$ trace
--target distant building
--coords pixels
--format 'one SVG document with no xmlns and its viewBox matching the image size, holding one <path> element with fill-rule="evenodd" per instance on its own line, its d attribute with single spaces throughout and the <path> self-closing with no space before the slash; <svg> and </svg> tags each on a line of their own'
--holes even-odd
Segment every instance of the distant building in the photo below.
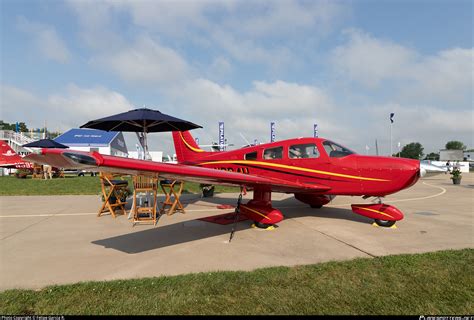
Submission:
<svg viewBox="0 0 474 320">
<path fill-rule="evenodd" d="M 110 132 L 92 129 L 71 129 L 53 140 L 67 146 L 72 150 L 85 151 L 95 151 L 103 154 L 124 157 L 128 157 L 128 152 L 122 132 Z"/>
<path fill-rule="evenodd" d="M 462 160 L 467 161 L 474 161 L 474 151 L 464 151 L 463 154 L 464 159 Z"/>
<path fill-rule="evenodd" d="M 449 161 L 447 160 L 454 161 L 464 161 L 463 150 L 450 150 L 444 149 L 446 150 L 440 150 L 440 156 L 439 160 L 442 161 Z"/>
</svg>

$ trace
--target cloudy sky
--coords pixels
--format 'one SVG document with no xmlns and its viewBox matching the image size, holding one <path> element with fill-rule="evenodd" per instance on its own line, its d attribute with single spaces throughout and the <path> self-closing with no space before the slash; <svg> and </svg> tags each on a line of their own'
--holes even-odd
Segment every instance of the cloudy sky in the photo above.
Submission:
<svg viewBox="0 0 474 320">
<path fill-rule="evenodd" d="M 7 122 L 25 121 L 31 127 L 43 127 L 45 120 L 50 131 L 79 127 L 89 120 L 144 106 L 200 124 L 205 128 L 192 132 L 204 145 L 218 140 L 218 121 L 225 121 L 226 139 L 237 146 L 245 144 L 245 140 L 267 142 L 270 138 L 270 121 L 276 122 L 276 139 L 312 136 L 314 123 L 318 124 L 320 136 L 334 140 L 366 154 L 366 145 L 370 146 L 369 154 L 375 153 L 375 138 L 383 155 L 390 152 L 390 112 L 395 113 L 393 128 L 393 149 L 411 142 L 421 142 L 426 153 L 439 150 L 448 140 L 459 140 L 474 148 L 473 77 L 474 73 L 473 26 L 473 2 L 468 0 L 329 1 L 165 0 L 121 0 L 67 1 L 1 0 L 1 41 L 0 118 Z M 150 135 L 151 149 L 172 152 L 170 134 Z M 127 135 L 128 149 L 135 150 L 136 140 L 133 135 Z"/>
</svg>

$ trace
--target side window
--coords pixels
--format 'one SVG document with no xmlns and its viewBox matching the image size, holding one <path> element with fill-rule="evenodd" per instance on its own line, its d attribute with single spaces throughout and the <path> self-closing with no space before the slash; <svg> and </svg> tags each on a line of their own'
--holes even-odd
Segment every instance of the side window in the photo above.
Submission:
<svg viewBox="0 0 474 320">
<path fill-rule="evenodd" d="M 315 144 L 299 144 L 297 145 L 293 145 L 289 147 L 289 158 L 293 159 L 306 158 L 318 158 L 320 155 L 319 151 L 317 148 Z"/>
<path fill-rule="evenodd" d="M 251 153 L 245 154 L 245 160 L 256 160 L 257 158 L 257 152 L 253 152 Z"/>
<path fill-rule="evenodd" d="M 273 148 L 264 150 L 263 157 L 263 159 L 281 159 L 282 157 L 283 151 L 283 147 L 275 147 L 277 148 Z"/>
<path fill-rule="evenodd" d="M 354 153 L 354 152 L 348 149 L 333 142 L 327 140 L 323 142 L 323 145 L 325 150 L 329 156 L 330 157 L 338 158 L 339 157 L 344 157 Z"/>
</svg>

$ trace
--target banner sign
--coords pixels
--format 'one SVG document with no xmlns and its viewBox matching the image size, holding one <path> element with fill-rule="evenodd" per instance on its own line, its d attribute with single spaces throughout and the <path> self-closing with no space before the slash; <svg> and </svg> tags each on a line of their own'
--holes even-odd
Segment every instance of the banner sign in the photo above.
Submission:
<svg viewBox="0 0 474 320">
<path fill-rule="evenodd" d="M 270 126 L 271 128 L 271 142 L 275 142 L 275 122 L 271 122 Z"/>
<path fill-rule="evenodd" d="M 318 130 L 317 126 L 319 125 L 315 124 L 314 125 L 314 137 L 317 138 L 318 136 Z"/>
<path fill-rule="evenodd" d="M 224 151 L 225 146 L 224 133 L 224 122 L 219 122 L 219 151 Z"/>
</svg>

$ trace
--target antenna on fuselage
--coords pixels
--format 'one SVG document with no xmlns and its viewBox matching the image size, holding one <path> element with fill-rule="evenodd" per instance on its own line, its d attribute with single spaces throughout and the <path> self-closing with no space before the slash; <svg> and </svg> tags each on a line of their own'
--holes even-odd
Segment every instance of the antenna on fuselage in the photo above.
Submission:
<svg viewBox="0 0 474 320">
<path fill-rule="evenodd" d="M 239 134 L 245 141 L 247 145 L 251 145 L 249 141 L 245 138 L 241 132 L 239 132 Z"/>
</svg>

